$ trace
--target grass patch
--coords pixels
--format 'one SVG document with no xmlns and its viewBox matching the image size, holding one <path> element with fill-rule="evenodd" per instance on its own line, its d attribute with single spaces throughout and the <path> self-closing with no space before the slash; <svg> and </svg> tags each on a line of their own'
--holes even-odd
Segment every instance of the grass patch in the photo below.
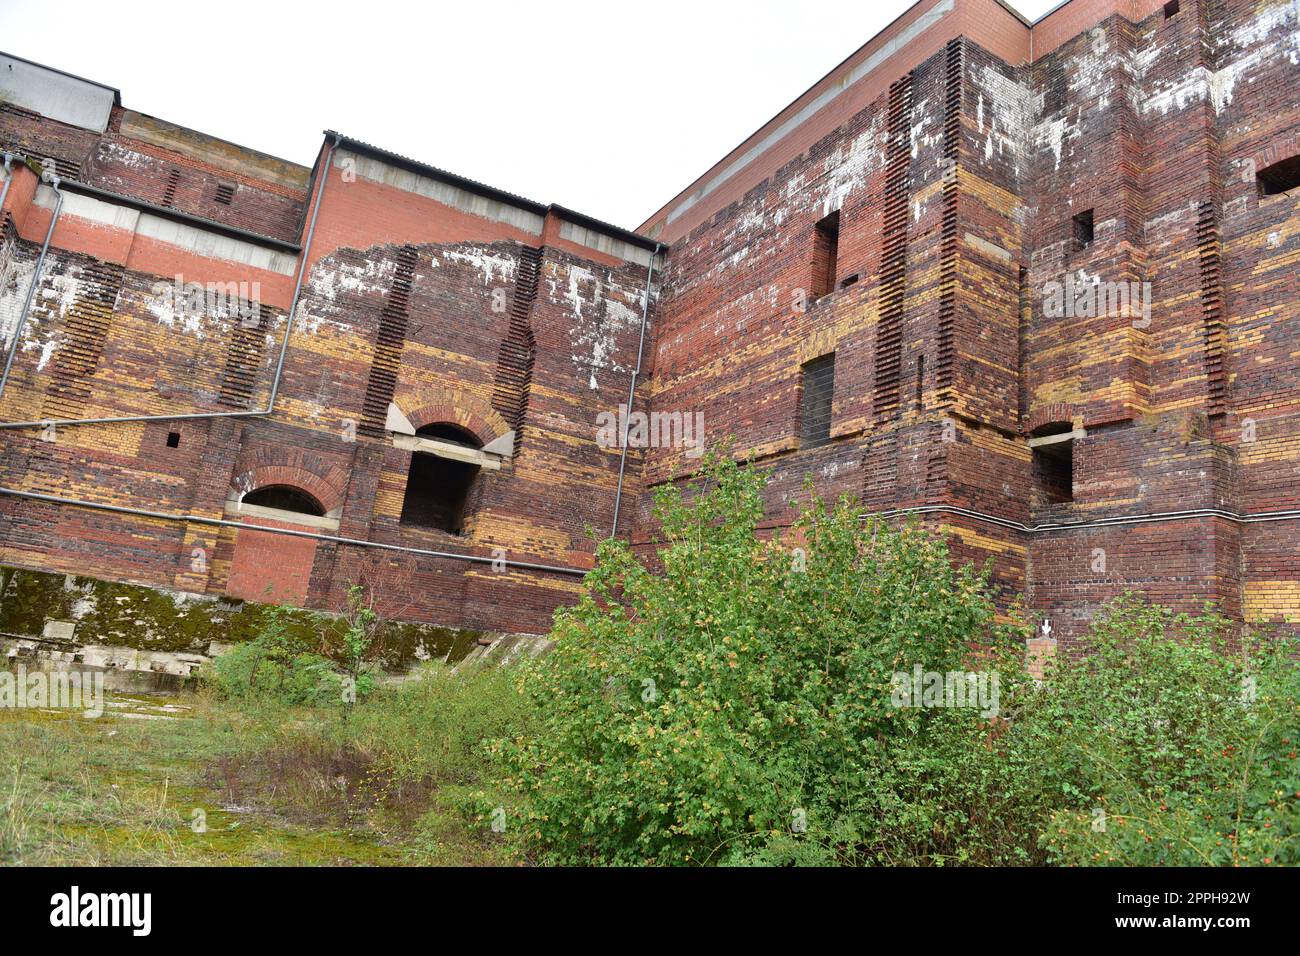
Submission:
<svg viewBox="0 0 1300 956">
<path fill-rule="evenodd" d="M 423 681 L 378 690 L 358 708 L 292 706 L 268 701 L 225 701 L 208 691 L 184 694 L 174 700 L 184 709 L 169 718 L 150 700 L 113 708 L 97 721 L 55 711 L 0 711 L 0 863 L 8 865 L 508 865 L 521 859 L 514 845 L 468 809 L 467 792 L 483 786 L 485 765 L 480 744 L 516 719 L 518 697 L 504 672 L 491 668 L 460 674 L 432 666 Z"/>
</svg>

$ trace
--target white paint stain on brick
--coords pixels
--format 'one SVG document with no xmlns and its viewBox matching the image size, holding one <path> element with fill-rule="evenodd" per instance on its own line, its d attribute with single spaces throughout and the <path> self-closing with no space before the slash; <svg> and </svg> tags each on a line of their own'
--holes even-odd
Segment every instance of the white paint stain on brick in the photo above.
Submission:
<svg viewBox="0 0 1300 956">
<path fill-rule="evenodd" d="M 461 250 L 447 251 L 442 254 L 446 260 L 470 264 L 481 273 L 483 285 L 491 285 L 494 281 L 505 282 L 513 281 L 517 265 L 517 258 L 480 247 L 467 247 Z"/>
<path fill-rule="evenodd" d="M 621 373 L 630 372 L 635 354 L 620 362 L 617 344 L 620 335 L 632 333 L 639 329 L 644 301 L 644 290 L 622 286 L 610 273 L 602 272 L 599 276 L 593 270 L 573 264 L 564 265 L 564 282 L 555 277 L 556 269 L 547 279 L 550 300 L 554 303 L 567 305 L 575 321 L 570 329 L 571 357 L 577 368 L 587 375 L 587 386 L 595 391 L 599 386 L 597 371 L 606 370 Z"/>
</svg>

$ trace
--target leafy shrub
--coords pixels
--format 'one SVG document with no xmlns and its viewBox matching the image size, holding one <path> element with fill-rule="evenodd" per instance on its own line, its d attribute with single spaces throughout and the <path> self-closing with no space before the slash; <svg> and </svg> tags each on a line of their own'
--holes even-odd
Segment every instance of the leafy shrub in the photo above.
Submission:
<svg viewBox="0 0 1300 956">
<path fill-rule="evenodd" d="M 212 687 L 222 697 L 236 699 L 258 699 L 292 705 L 351 704 L 371 693 L 376 687 L 376 666 L 373 661 L 384 623 L 373 609 L 373 598 L 364 587 L 355 584 L 348 589 L 346 610 L 338 617 L 272 605 L 263 607 L 261 626 L 253 640 L 236 646 L 213 660 L 200 675 L 200 682 Z M 320 641 L 314 648 L 302 643 L 302 625 L 293 618 L 305 614 L 313 621 Z"/>
<path fill-rule="evenodd" d="M 339 698 L 339 679 L 330 660 L 306 649 L 293 637 L 294 627 L 287 609 L 277 606 L 269 606 L 264 609 L 262 626 L 253 640 L 237 645 L 212 660 L 200 672 L 200 682 L 212 688 L 221 698 L 271 701 L 292 705 L 322 704 Z"/>
<path fill-rule="evenodd" d="M 1300 674 L 1290 648 L 1280 643 L 1235 645 L 1230 623 L 1210 611 L 1199 617 L 1173 614 L 1129 595 L 1112 604 L 1091 630 L 1086 657 L 1060 661 L 1043 692 L 1017 721 L 1018 741 L 1046 778 L 1046 788 L 1062 791 L 1043 839 L 1053 861 L 1071 864 L 1178 865 L 1289 864 L 1300 862 L 1300 763 L 1296 753 L 1300 731 Z"/>
<path fill-rule="evenodd" d="M 525 666 L 520 681 L 536 713 L 529 728 L 494 742 L 517 824 L 543 860 L 568 864 L 876 864 L 911 865 L 1296 863 L 1300 675 L 1290 645 L 1255 645 L 1214 614 L 1178 615 L 1126 595 L 1100 615 L 1079 656 L 1062 655 L 1041 686 L 1025 673 L 1022 642 L 995 615 L 983 572 L 952 565 L 944 543 L 912 525 L 896 529 L 860 519 L 851 503 L 804 505 L 786 542 L 762 538 L 761 474 L 710 458 L 703 487 L 689 504 L 675 487 L 660 491 L 655 508 L 663 530 L 662 568 L 651 572 L 619 541 L 604 542 L 580 603 L 557 614 L 552 653 Z M 894 707 L 890 676 L 917 666 L 939 673 L 976 669 L 999 678 L 999 714 L 991 718 L 970 707 Z"/>
<path fill-rule="evenodd" d="M 659 491 L 655 509 L 663 529 L 662 573 L 652 573 L 619 541 L 604 542 L 580 603 L 557 614 L 554 651 L 525 668 L 524 687 L 540 713 L 535 734 L 514 736 L 495 745 L 520 801 L 520 823 L 546 860 L 563 863 L 943 862 L 964 839 L 967 860 L 987 863 L 1026 854 L 1034 838 L 999 816 L 999 789 L 983 789 L 990 721 L 972 709 L 896 708 L 891 702 L 891 676 L 914 667 L 941 672 L 971 669 L 975 646 L 983 647 L 980 669 L 999 669 L 1003 698 L 1025 682 L 1019 651 L 995 620 L 983 573 L 970 567 L 954 568 L 943 542 L 910 525 L 900 530 L 861 521 L 849 501 L 830 508 L 813 499 L 792 528 L 797 552 L 760 537 L 762 475 L 713 457 L 704 468 L 708 486 L 689 506 L 675 487 Z M 967 800 L 995 808 L 971 833 Z"/>
</svg>

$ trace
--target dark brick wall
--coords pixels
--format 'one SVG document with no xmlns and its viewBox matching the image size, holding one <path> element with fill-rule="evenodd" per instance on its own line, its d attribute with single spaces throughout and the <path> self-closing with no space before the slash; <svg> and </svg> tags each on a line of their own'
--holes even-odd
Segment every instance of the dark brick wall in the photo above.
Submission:
<svg viewBox="0 0 1300 956">
<path fill-rule="evenodd" d="M 709 445 L 726 440 L 770 470 L 768 530 L 784 528 L 810 474 L 822 495 L 854 494 L 869 511 L 919 508 L 961 561 L 990 562 L 1000 599 L 1073 641 L 1105 601 L 1130 588 L 1187 611 L 1212 601 L 1233 618 L 1281 632 L 1300 631 L 1300 531 L 1295 520 L 1261 520 L 1300 507 L 1300 373 L 1296 363 L 1300 198 L 1258 195 L 1254 170 L 1300 152 L 1300 82 L 1293 3 L 1186 0 L 1174 18 L 1145 1 L 1119 13 L 1104 0 L 1076 0 L 1043 21 L 1036 60 L 1019 60 L 1020 25 L 941 32 L 980 19 L 976 0 L 959 0 L 960 16 L 930 29 L 860 90 L 765 154 L 686 219 L 690 232 L 674 239 L 651 319 L 637 409 L 702 416 Z M 4 486 L 210 519 L 227 518 L 227 497 L 271 483 L 296 484 L 325 503 L 340 536 L 396 547 L 584 568 L 593 560 L 589 531 L 611 527 L 620 451 L 596 443 L 598 416 L 624 403 L 637 352 L 646 267 L 560 237 L 556 216 L 539 225 L 413 182 L 404 167 L 347 177 L 331 169 L 301 307 L 273 417 L 69 429 L 45 443 L 34 433 L 4 433 Z M 254 371 L 245 406 L 266 402 L 293 278 L 255 255 L 223 259 L 75 218 L 61 224 L 3 412 L 7 419 L 229 408 L 232 354 Z M 0 561 L 218 593 L 255 587 L 259 574 L 313 605 L 339 607 L 348 584 L 366 579 L 392 592 L 390 614 L 490 630 L 543 630 L 554 608 L 575 599 L 579 577 L 326 541 L 277 547 L 269 533 L 116 515 L 0 497 Z M 0 139 L 52 157 L 103 187 L 279 239 L 297 240 L 309 202 L 307 170 L 118 108 L 103 137 L 11 110 L 0 113 Z M 462 536 L 400 522 L 409 451 L 395 446 L 374 418 L 392 398 L 417 426 L 452 421 L 486 440 L 518 425 L 517 453 L 477 479 Z M 215 315 L 189 325 L 162 317 L 151 287 L 180 274 L 261 281 L 264 321 L 252 334 Z M 654 486 L 687 481 L 699 462 L 681 445 L 630 451 L 621 528 L 649 556 L 656 538 L 648 507 Z M 0 315 L 12 315 L 49 214 L 23 189 L 10 204 Z M 1066 278 L 1150 285 L 1149 311 L 1053 315 L 1045 293 Z M 800 449 L 801 366 L 835 353 L 831 443 Z M 1051 502 L 1036 483 L 1031 439 L 1043 430 L 1074 428 L 1072 501 Z M 835 290 L 814 302 L 818 221 L 839 212 Z M 1092 214 L 1093 241 L 1076 243 L 1073 219 Z"/>
</svg>

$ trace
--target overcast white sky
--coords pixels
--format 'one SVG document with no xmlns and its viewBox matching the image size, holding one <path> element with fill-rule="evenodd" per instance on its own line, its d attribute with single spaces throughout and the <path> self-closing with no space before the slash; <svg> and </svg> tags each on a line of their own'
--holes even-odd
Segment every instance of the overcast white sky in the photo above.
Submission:
<svg viewBox="0 0 1300 956">
<path fill-rule="evenodd" d="M 638 4 L 609 0 L 502 0 L 452 3 L 320 2 L 302 5 L 275 0 L 190 4 L 180 0 L 93 2 L 82 0 L 0 0 L 0 50 L 119 88 L 125 106 L 303 164 L 311 164 L 327 128 L 542 202 L 554 202 L 632 229 L 908 7 L 908 0 L 649 0 Z M 1059 0 L 1011 0 L 1013 6 L 1032 21 Z"/>
</svg>

